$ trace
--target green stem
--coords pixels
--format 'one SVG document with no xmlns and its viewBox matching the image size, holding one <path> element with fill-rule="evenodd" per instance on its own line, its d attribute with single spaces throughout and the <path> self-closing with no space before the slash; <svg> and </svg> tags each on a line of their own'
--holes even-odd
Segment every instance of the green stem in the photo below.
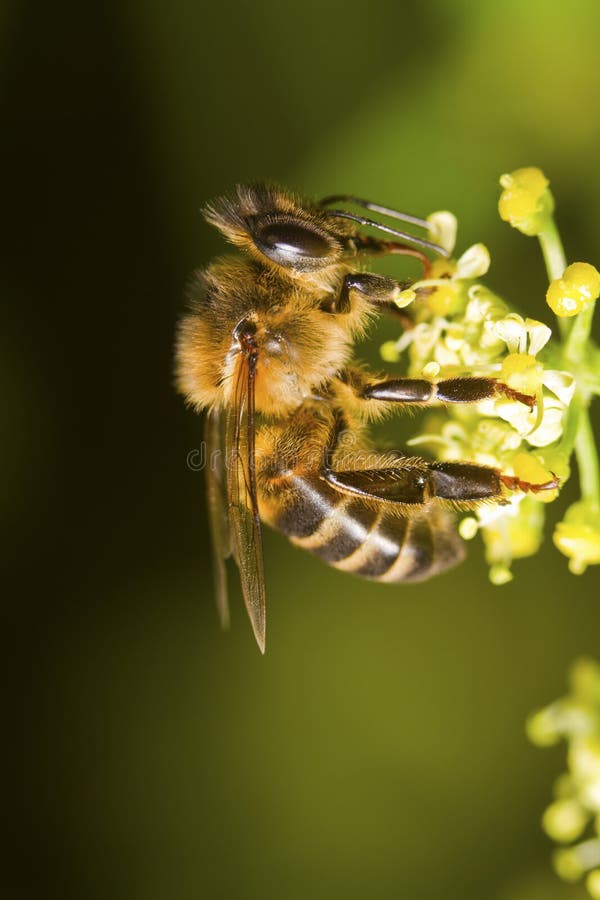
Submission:
<svg viewBox="0 0 600 900">
<path fill-rule="evenodd" d="M 580 413 L 578 430 L 575 442 L 575 449 L 579 471 L 579 476 L 582 498 L 597 510 L 600 510 L 600 472 L 595 441 L 587 408 L 583 408 Z"/>
<path fill-rule="evenodd" d="M 572 400 L 567 411 L 565 425 L 562 438 L 559 446 L 560 452 L 570 457 L 574 449 L 579 429 L 582 414 L 585 412 L 585 408 L 580 397 L 576 394 Z"/>
<path fill-rule="evenodd" d="M 583 359 L 590 336 L 595 307 L 595 303 L 590 303 L 587 307 L 582 310 L 575 318 L 566 340 L 564 351 L 564 355 L 567 362 L 571 364 L 581 363 Z"/>
<path fill-rule="evenodd" d="M 541 246 L 549 282 L 551 282 L 562 277 L 566 267 L 566 259 L 561 239 L 554 219 L 550 217 L 544 230 L 539 233 L 538 238 Z M 570 326 L 566 319 L 558 317 L 558 323 L 559 331 L 564 340 L 570 330 Z"/>
<path fill-rule="evenodd" d="M 549 218 L 546 228 L 538 235 L 545 263 L 549 281 L 552 281 L 562 276 L 566 267 L 566 260 L 562 243 L 556 224 L 553 218 Z"/>
</svg>

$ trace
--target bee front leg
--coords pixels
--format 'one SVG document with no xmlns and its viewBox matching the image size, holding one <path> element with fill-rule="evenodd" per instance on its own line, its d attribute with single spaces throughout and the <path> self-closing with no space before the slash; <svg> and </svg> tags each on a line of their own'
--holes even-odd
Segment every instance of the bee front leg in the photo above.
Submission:
<svg viewBox="0 0 600 900">
<path fill-rule="evenodd" d="M 411 281 L 401 282 L 389 276 L 370 273 L 350 273 L 345 276 L 340 293 L 327 307 L 327 311 L 334 313 L 348 313 L 351 308 L 351 293 L 355 292 L 375 306 L 392 314 L 402 321 L 403 327 L 408 328 L 414 327 L 414 322 L 407 310 L 398 307 L 396 301 L 401 292 L 410 286 Z"/>
</svg>

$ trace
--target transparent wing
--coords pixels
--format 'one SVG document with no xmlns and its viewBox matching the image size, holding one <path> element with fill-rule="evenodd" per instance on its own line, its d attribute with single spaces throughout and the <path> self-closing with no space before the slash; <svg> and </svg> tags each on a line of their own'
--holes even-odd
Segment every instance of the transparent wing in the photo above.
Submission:
<svg viewBox="0 0 600 900">
<path fill-rule="evenodd" d="M 239 568 L 244 599 L 258 645 L 263 654 L 265 649 L 265 592 L 261 528 L 258 510 L 255 463 L 255 425 L 254 396 L 255 356 L 242 357 L 239 364 L 234 399 L 228 410 L 226 427 L 227 469 L 227 491 L 232 549 Z"/>
<path fill-rule="evenodd" d="M 221 415 L 217 412 L 208 412 L 205 419 L 204 434 L 206 453 L 206 489 L 212 548 L 213 567 L 216 602 L 221 625 L 225 629 L 229 627 L 230 619 L 227 592 L 227 583 L 225 561 L 231 554 L 231 546 L 225 488 L 225 461 L 223 456 Z"/>
</svg>

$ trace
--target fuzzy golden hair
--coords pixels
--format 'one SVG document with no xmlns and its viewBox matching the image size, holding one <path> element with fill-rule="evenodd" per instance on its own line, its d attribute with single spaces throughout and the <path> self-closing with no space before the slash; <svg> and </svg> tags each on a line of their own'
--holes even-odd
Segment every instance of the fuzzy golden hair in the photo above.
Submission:
<svg viewBox="0 0 600 900">
<path fill-rule="evenodd" d="M 329 381 L 350 362 L 353 343 L 363 334 L 374 311 L 365 299 L 354 296 L 348 314 L 332 315 L 325 307 L 339 293 L 344 277 L 351 268 L 342 258 L 342 237 L 348 234 L 347 224 L 328 220 L 324 212 L 301 203 L 293 194 L 269 186 L 238 187 L 235 197 L 222 197 L 207 206 L 204 214 L 233 244 L 249 252 L 250 258 L 224 257 L 195 274 L 188 288 L 190 312 L 180 323 L 177 342 L 176 384 L 189 403 L 198 409 L 224 409 L 231 400 L 241 359 L 234 331 L 240 321 L 249 320 L 255 329 L 259 361 L 255 380 L 256 410 L 272 416 L 284 415 L 316 393 L 325 389 Z M 296 226 L 306 226 L 327 251 L 318 258 L 318 269 L 299 273 L 296 268 L 279 265 L 258 250 L 250 224 L 258 217 L 263 228 L 273 221 L 284 225 L 293 219 Z"/>
<path fill-rule="evenodd" d="M 220 231 L 228 241 L 258 260 L 263 266 L 279 268 L 257 247 L 255 226 L 258 222 L 264 228 L 274 223 L 281 224 L 288 222 L 304 224 L 324 241 L 330 251 L 322 259 L 323 266 L 318 268 L 328 268 L 341 261 L 344 250 L 343 241 L 353 230 L 352 226 L 342 220 L 332 221 L 325 211 L 290 192 L 273 185 L 256 184 L 252 185 L 238 185 L 234 194 L 223 196 L 207 204 L 202 211 L 206 220 Z M 305 273 L 300 273 L 307 287 L 311 280 Z M 297 278 L 299 274 L 291 270 L 287 274 L 292 278 Z"/>
</svg>

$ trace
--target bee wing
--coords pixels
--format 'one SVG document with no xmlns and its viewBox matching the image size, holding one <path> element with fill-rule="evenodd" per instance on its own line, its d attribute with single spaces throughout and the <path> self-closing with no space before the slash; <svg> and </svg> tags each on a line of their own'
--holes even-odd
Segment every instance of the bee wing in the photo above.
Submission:
<svg viewBox="0 0 600 900">
<path fill-rule="evenodd" d="M 256 357 L 250 356 L 240 360 L 234 399 L 228 410 L 226 430 L 227 464 L 227 491 L 233 553 L 239 568 L 244 599 L 258 645 L 263 654 L 265 649 L 265 592 L 261 528 L 258 507 L 255 462 L 255 434 L 254 383 Z"/>
<path fill-rule="evenodd" d="M 208 412 L 205 419 L 204 435 L 207 454 L 206 477 L 206 489 L 212 548 L 213 568 L 217 607 L 221 624 L 224 629 L 229 627 L 230 619 L 227 592 L 227 583 L 225 561 L 231 554 L 231 546 L 225 489 L 225 467 L 222 449 L 222 416 L 217 412 Z"/>
</svg>

